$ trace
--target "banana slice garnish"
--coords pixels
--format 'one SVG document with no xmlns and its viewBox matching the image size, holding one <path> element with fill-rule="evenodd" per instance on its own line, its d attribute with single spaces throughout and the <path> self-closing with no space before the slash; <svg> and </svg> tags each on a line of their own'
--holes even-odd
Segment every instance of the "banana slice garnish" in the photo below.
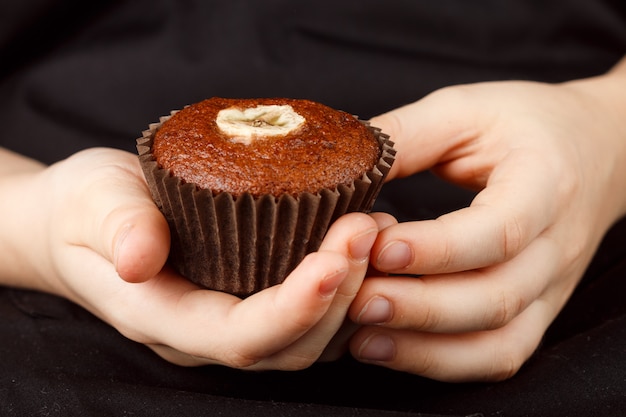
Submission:
<svg viewBox="0 0 626 417">
<path fill-rule="evenodd" d="M 284 136 L 298 129 L 301 125 L 305 123 L 306 119 L 299 114 L 289 105 L 260 105 L 253 108 L 239 109 L 241 108 L 232 107 L 219 111 L 216 122 L 220 130 L 234 141 L 248 145 L 251 144 L 254 140 L 269 137 Z"/>
</svg>

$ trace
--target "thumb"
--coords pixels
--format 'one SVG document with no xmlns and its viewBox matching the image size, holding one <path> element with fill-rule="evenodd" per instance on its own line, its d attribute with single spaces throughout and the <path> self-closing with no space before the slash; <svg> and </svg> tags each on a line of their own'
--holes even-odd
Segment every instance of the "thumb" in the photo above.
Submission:
<svg viewBox="0 0 626 417">
<path fill-rule="evenodd" d="M 168 256 L 170 239 L 168 226 L 160 212 L 154 207 L 143 206 L 130 209 L 124 213 L 119 213 L 119 217 L 111 219 L 109 227 L 114 228 L 113 251 L 110 259 L 114 265 L 119 276 L 129 282 L 143 282 L 153 277 L 163 268 Z"/>
<path fill-rule="evenodd" d="M 370 123 L 390 136 L 397 150 L 396 159 L 389 174 L 388 179 L 408 176 L 413 174 L 456 159 L 467 154 L 466 146 L 480 135 L 481 129 L 488 121 L 489 116 L 476 101 L 479 97 L 472 85 L 445 87 L 430 94 L 420 100 L 372 118 Z"/>
<path fill-rule="evenodd" d="M 130 153 L 111 149 L 91 149 L 76 154 L 67 161 L 70 165 L 70 171 L 78 182 L 73 199 L 68 202 L 68 231 L 67 238 L 71 243 L 88 247 L 98 253 L 112 263 L 120 277 L 129 282 L 143 282 L 156 275 L 162 268 L 167 260 L 170 244 L 170 236 L 167 222 L 154 203 L 152 199 L 136 156 Z"/>
</svg>

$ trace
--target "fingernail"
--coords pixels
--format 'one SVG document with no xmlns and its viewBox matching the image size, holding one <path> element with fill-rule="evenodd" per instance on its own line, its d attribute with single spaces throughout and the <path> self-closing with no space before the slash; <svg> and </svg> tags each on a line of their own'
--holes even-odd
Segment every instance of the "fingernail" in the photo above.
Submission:
<svg viewBox="0 0 626 417">
<path fill-rule="evenodd" d="M 394 341 L 386 335 L 380 334 L 374 334 L 367 338 L 361 346 L 358 353 L 359 359 L 367 361 L 374 361 L 379 362 L 392 360 L 395 356 L 396 351 Z"/>
<path fill-rule="evenodd" d="M 368 258 L 373 244 L 377 236 L 377 229 L 371 229 L 361 234 L 353 239 L 349 244 L 349 252 L 352 259 L 356 261 L 361 262 Z"/>
<path fill-rule="evenodd" d="M 399 241 L 393 241 L 384 247 L 378 257 L 376 265 L 377 268 L 384 271 L 394 271 L 403 269 L 410 265 L 413 256 L 411 248 L 405 242 Z"/>
<path fill-rule="evenodd" d="M 390 321 L 392 314 L 392 306 L 388 299 L 379 296 L 375 296 L 369 300 L 361 311 L 357 318 L 357 323 L 362 324 L 380 324 Z"/>
<path fill-rule="evenodd" d="M 320 284 L 318 291 L 321 296 L 326 297 L 333 295 L 344 280 L 346 278 L 348 271 L 347 269 L 343 270 L 339 270 L 332 274 L 331 274 L 324 278 Z"/>
</svg>

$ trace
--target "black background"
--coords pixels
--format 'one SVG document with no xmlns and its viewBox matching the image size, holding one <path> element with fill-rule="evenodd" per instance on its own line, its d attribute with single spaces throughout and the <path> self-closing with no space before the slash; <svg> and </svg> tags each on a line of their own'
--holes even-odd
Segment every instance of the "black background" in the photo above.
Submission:
<svg viewBox="0 0 626 417">
<path fill-rule="evenodd" d="M 210 96 L 240 97 L 285 96 L 313 99 L 366 118 L 418 99 L 442 86 L 492 80 L 519 79 L 556 82 L 595 75 L 607 70 L 626 53 L 626 4 L 621 0 L 500 1 L 496 0 L 388 1 L 262 1 L 71 1 L 25 0 L 0 3 L 0 145 L 51 163 L 90 146 L 113 146 L 134 152 L 135 140 L 150 122 L 174 109 Z M 0 409 L 3 415 L 158 415 L 379 416 L 427 415 L 557 415 L 614 416 L 626 414 L 626 310 L 621 299 L 626 290 L 626 222 L 622 221 L 610 231 L 575 295 L 547 333 L 540 350 L 513 379 L 497 384 L 443 384 L 411 375 L 358 364 L 348 358 L 333 364 L 318 364 L 302 372 L 247 373 L 220 367 L 180 368 L 162 361 L 146 348 L 128 340 L 80 308 L 64 300 L 34 292 L 0 288 Z M 392 212 L 403 220 L 430 218 L 470 203 L 472 195 L 424 173 L 385 185 L 376 208 Z"/>
</svg>

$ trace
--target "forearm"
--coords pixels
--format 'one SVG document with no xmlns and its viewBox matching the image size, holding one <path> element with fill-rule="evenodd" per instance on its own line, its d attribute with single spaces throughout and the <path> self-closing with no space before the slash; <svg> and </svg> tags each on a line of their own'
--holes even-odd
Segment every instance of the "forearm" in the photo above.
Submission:
<svg viewBox="0 0 626 417">
<path fill-rule="evenodd" d="M 45 166 L 39 162 L 1 147 L 0 148 L 0 180 L 7 176 L 28 172 L 34 172 L 39 171 L 45 168 Z"/>
<path fill-rule="evenodd" d="M 36 181 L 34 180 L 45 167 L 38 162 L 0 147 L 0 285 L 14 286 L 32 288 L 42 288 L 42 283 L 37 279 L 40 275 L 39 266 L 34 260 L 33 252 L 44 236 L 35 236 L 36 225 L 38 221 L 37 207 L 45 206 L 48 202 L 43 197 L 38 200 L 35 195 L 37 191 L 33 188 Z"/>
</svg>

